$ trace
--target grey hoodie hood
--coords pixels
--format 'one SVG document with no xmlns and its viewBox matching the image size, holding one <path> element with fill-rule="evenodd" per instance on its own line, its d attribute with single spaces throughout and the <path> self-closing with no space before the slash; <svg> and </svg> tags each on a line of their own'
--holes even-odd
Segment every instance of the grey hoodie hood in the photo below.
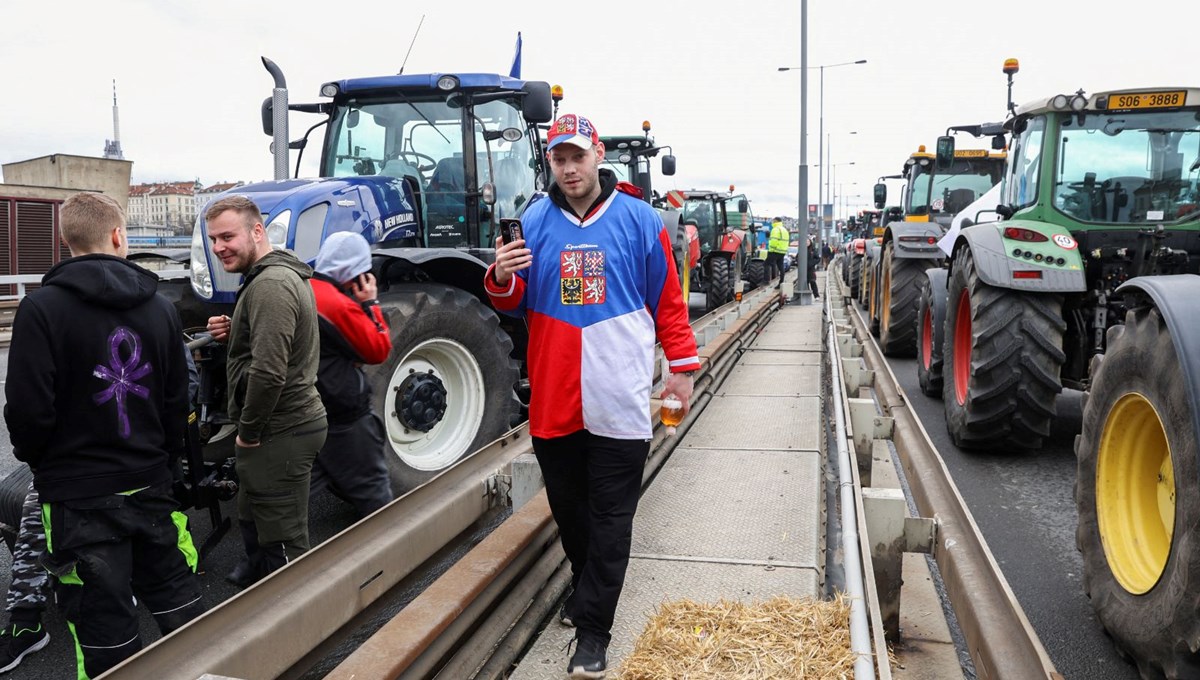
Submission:
<svg viewBox="0 0 1200 680">
<path fill-rule="evenodd" d="M 371 261 L 370 246 L 364 237 L 357 233 L 348 231 L 340 231 L 329 235 L 321 247 L 315 262 L 315 271 L 332 279 L 340 284 L 344 284 L 371 270 Z"/>
</svg>

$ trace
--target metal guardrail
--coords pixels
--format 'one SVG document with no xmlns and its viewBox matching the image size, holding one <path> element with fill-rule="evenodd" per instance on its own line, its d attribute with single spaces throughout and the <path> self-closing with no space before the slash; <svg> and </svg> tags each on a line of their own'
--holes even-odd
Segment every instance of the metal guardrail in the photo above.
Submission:
<svg viewBox="0 0 1200 680">
<path fill-rule="evenodd" d="M 0 285 L 15 285 L 17 289 L 16 295 L 0 295 L 0 302 L 12 302 L 19 301 L 26 293 L 26 286 L 32 284 L 40 284 L 44 274 L 29 275 L 31 274 L 25 274 L 21 275 L 4 275 L 0 276 Z M 11 318 L 6 322 L 11 324 Z"/>
<path fill-rule="evenodd" d="M 1001 571 L 934 444 L 919 419 L 909 406 L 907 398 L 856 306 L 847 295 L 844 299 L 857 338 L 862 344 L 864 361 L 873 372 L 875 396 L 884 412 L 894 419 L 893 441 L 906 476 L 913 500 L 921 516 L 938 518 L 937 542 L 933 555 L 942 576 L 952 608 L 963 632 L 978 678 L 1004 680 L 1062 680 Z"/>
<path fill-rule="evenodd" d="M 108 679 L 194 680 L 207 673 L 236 678 L 275 678 L 288 670 L 489 511 L 507 499 L 502 483 L 505 467 L 515 456 L 532 451 L 526 425 L 522 425 L 400 498 L 318 546 L 295 561 L 122 663 L 101 677 Z M 544 553 L 548 545 L 562 553 L 549 522 L 549 508 L 534 500 L 492 532 L 495 540 L 486 539 L 399 614 L 406 623 L 400 626 L 405 641 L 392 638 L 384 651 L 371 655 L 372 646 L 346 660 L 367 658 L 371 669 L 402 656 L 408 665 L 398 671 L 413 677 L 418 660 L 424 668 L 434 668 L 491 610 L 498 597 L 509 595 L 508 611 L 519 617 L 530 605 L 529 589 L 545 585 L 545 573 L 563 560 Z M 754 328 L 753 323 L 778 304 L 773 291 L 760 291 L 739 302 L 732 302 L 691 324 L 702 347 L 694 410 L 679 428 L 677 442 L 707 399 L 714 380 L 732 367 L 743 335 Z M 646 477 L 669 452 L 663 433 L 656 431 Z M 513 624 L 503 618 L 482 629 L 505 634 Z M 465 648 L 492 650 L 494 646 L 477 642 Z M 354 677 L 399 677 L 378 673 Z M 542 581 L 528 584 L 529 574 Z M 520 609 L 511 603 L 515 592 Z"/>
</svg>

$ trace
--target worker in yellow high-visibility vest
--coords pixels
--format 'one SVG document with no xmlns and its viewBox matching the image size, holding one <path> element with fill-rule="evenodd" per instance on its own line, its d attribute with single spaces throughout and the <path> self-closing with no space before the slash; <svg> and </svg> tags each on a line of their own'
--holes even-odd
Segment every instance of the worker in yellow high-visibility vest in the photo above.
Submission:
<svg viewBox="0 0 1200 680">
<path fill-rule="evenodd" d="M 779 281 L 778 286 L 782 285 L 782 264 L 785 253 L 786 254 L 790 236 L 780 217 L 772 221 L 768 242 L 768 251 L 766 259 L 766 273 L 768 282 L 778 273 Z"/>
</svg>

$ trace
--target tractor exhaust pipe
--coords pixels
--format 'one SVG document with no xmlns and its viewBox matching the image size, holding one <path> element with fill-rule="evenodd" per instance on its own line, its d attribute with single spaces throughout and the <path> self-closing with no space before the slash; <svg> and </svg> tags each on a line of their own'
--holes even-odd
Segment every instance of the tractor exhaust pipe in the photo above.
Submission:
<svg viewBox="0 0 1200 680">
<path fill-rule="evenodd" d="M 274 160 L 274 179 L 281 180 L 289 178 L 288 94 L 285 79 L 280 68 L 270 59 L 262 57 L 263 64 L 274 80 L 274 88 L 272 92 L 272 134 L 273 140 L 271 147 Z"/>
</svg>

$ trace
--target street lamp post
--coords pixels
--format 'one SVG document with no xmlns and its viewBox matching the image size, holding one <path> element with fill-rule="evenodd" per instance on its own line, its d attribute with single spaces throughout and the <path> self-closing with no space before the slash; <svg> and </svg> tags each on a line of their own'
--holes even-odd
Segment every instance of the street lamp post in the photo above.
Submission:
<svg viewBox="0 0 1200 680">
<path fill-rule="evenodd" d="M 837 187 L 836 174 L 836 167 L 844 165 L 855 165 L 854 161 L 835 164 L 830 162 L 831 173 L 830 192 L 830 201 L 834 212 L 833 221 L 833 225 L 831 228 L 831 234 L 836 232 L 836 215 L 838 210 L 836 198 L 840 193 L 840 187 L 836 192 L 833 187 Z"/>
<path fill-rule="evenodd" d="M 805 62 L 799 67 L 779 67 L 777 71 L 802 70 L 802 91 L 806 93 L 806 81 L 803 81 L 807 68 L 816 68 L 820 70 L 819 132 L 819 143 L 821 147 L 819 151 L 818 176 L 818 199 L 817 210 L 822 235 L 824 231 L 824 202 L 823 185 L 824 145 L 825 141 L 823 127 L 823 74 L 825 69 L 843 66 L 864 64 L 868 62 L 864 59 L 859 60 L 814 66 L 808 66 Z M 806 13 L 802 7 L 802 31 L 806 30 Z M 802 61 L 806 61 L 807 52 L 805 48 L 802 52 Z M 802 129 L 802 150 L 805 144 L 804 138 L 806 130 Z M 802 128 L 803 127 L 805 111 L 802 110 Z M 806 160 L 802 151 L 802 166 Z M 801 109 L 805 108 L 804 102 Z"/>
</svg>

